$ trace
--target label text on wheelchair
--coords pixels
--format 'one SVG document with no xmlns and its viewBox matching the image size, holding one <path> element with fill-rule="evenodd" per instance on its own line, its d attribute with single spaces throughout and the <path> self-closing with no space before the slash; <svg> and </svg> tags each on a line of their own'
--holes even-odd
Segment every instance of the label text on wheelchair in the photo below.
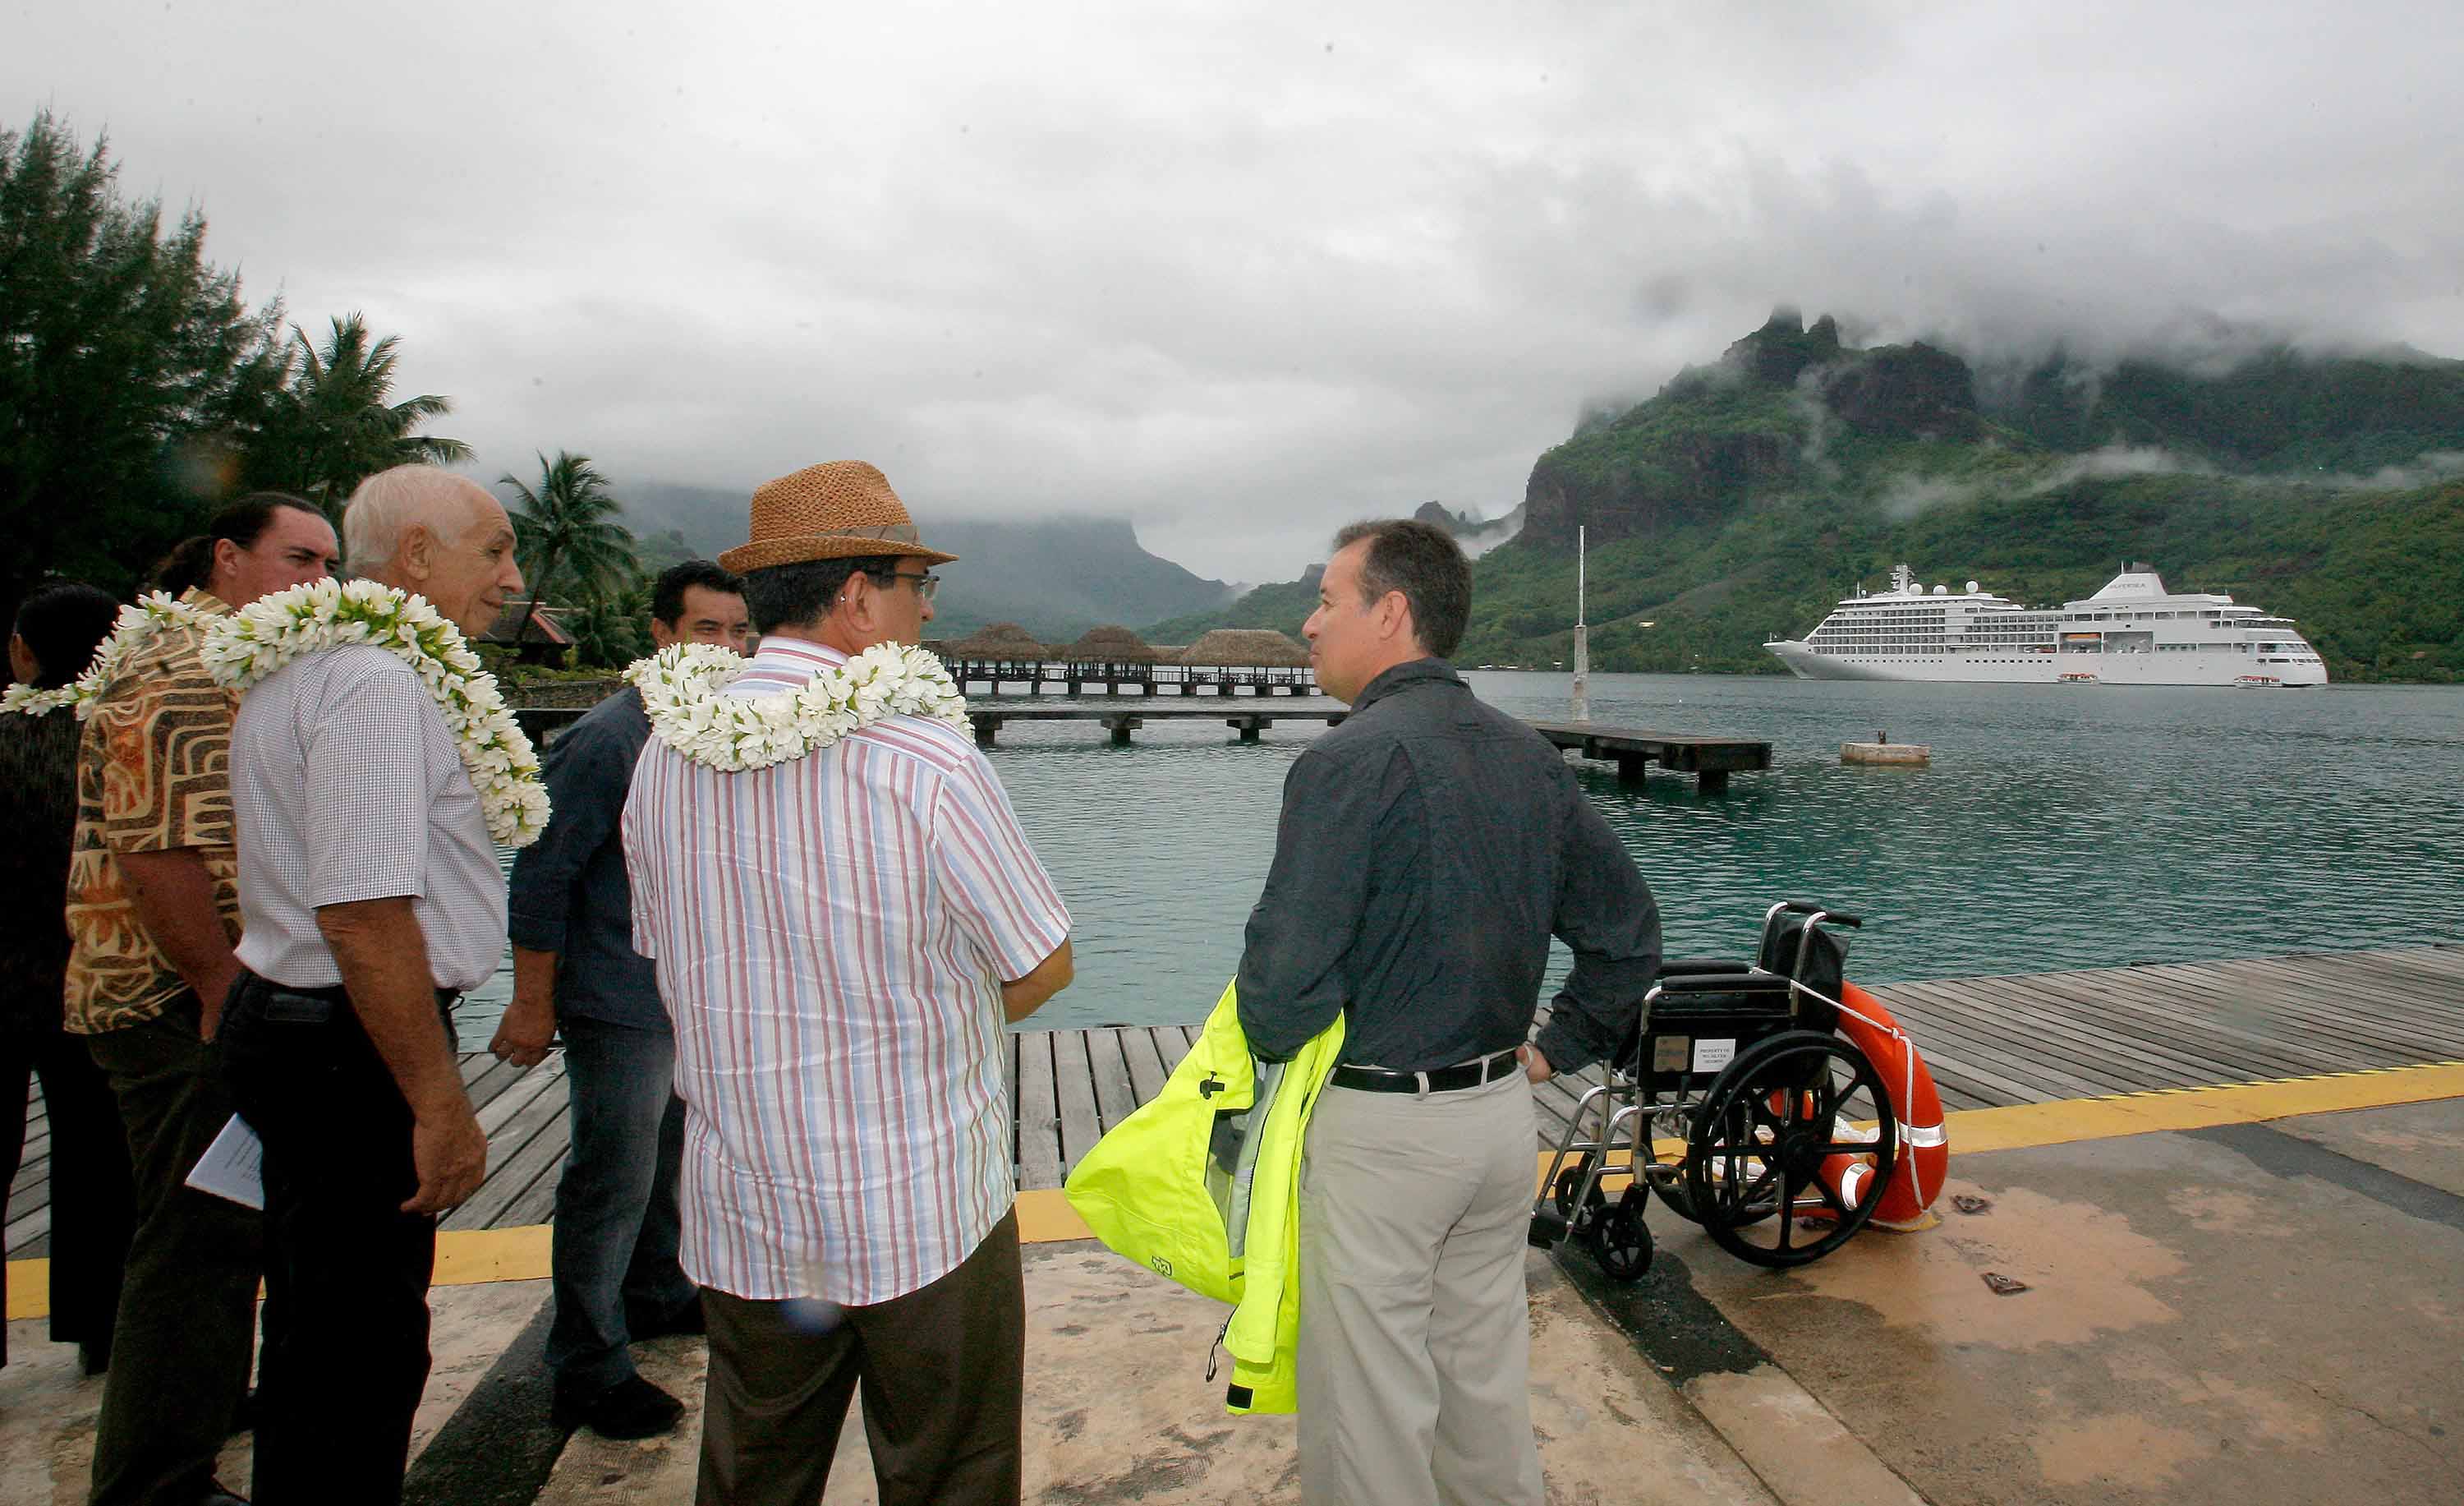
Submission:
<svg viewBox="0 0 2464 1506">
<path fill-rule="evenodd" d="M 1698 1039 L 1694 1041 L 1690 1070 L 1695 1073 L 1716 1072 L 1727 1067 L 1736 1056 L 1736 1040 L 1731 1039 Z"/>
</svg>

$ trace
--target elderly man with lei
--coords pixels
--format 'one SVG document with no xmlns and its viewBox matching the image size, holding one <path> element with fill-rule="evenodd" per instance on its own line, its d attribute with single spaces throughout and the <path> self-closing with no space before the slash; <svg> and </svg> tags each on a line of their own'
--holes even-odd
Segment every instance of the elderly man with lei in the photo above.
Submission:
<svg viewBox="0 0 2464 1506">
<path fill-rule="evenodd" d="M 529 841 L 546 816 L 535 760 L 461 636 L 484 630 L 521 583 L 505 509 L 481 486 L 433 468 L 405 465 L 370 477 L 354 492 L 342 527 L 348 561 L 365 579 L 276 594 L 236 614 L 205 647 L 219 677 L 244 690 L 231 747 L 243 927 L 239 977 L 223 1024 L 226 1066 L 238 1110 L 263 1139 L 268 1294 L 287 1319 L 269 1340 L 253 1492 L 259 1506 L 399 1500 L 414 1413 L 426 1380 L 435 1220 L 480 1185 L 488 1148 L 458 1073 L 450 1010 L 454 996 L 493 976 L 507 940 L 506 889 L 492 839 Z"/>
<path fill-rule="evenodd" d="M 623 823 L 638 951 L 651 960 L 675 1029 L 675 1089 L 688 1107 L 682 1178 L 683 1265 L 703 1289 L 710 1350 L 698 1499 L 740 1506 L 819 1502 L 849 1399 L 860 1381 L 880 1497 L 886 1503 L 1010 1503 L 1020 1498 L 1023 1300 L 1002 1052 L 1004 1022 L 1023 1018 L 1070 980 L 1069 919 L 967 724 L 946 672 L 916 644 L 945 554 L 927 548 L 881 472 L 840 461 L 769 482 L 754 494 L 750 543 L 719 557 L 739 575 L 761 647 L 748 668 L 716 648 L 672 648 L 636 671 L 653 733 L 635 773 Z"/>
</svg>

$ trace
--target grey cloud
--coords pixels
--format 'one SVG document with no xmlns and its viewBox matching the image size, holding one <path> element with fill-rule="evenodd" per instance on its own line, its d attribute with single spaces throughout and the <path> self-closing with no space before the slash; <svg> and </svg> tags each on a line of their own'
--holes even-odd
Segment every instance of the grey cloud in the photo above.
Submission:
<svg viewBox="0 0 2464 1506">
<path fill-rule="evenodd" d="M 412 26 L 343 6 L 82 3 L 24 11 L 0 67 L 0 121 L 51 105 L 87 131 L 109 126 L 130 188 L 205 206 L 213 255 L 312 326 L 351 308 L 404 337 L 406 388 L 448 393 L 489 477 L 561 447 L 592 453 L 614 476 L 742 487 L 819 457 L 874 457 L 923 512 L 1122 514 L 1153 547 L 1207 575 L 1288 579 L 1340 521 L 1438 499 L 1491 517 L 1515 506 L 1533 457 L 1567 435 L 1589 398 L 1645 395 L 1791 301 L 1871 339 L 1941 338 L 1965 353 L 2225 353 L 2207 316 L 2333 341 L 2464 351 L 2464 139 L 2442 49 L 2447 8 L 2391 0 L 2242 6 L 2225 26 L 2209 4 L 1985 4 L 1915 15 L 1895 5 L 1427 7 L 1376 0 L 1318 14 L 1208 5 L 878 10 L 437 2 Z"/>
</svg>

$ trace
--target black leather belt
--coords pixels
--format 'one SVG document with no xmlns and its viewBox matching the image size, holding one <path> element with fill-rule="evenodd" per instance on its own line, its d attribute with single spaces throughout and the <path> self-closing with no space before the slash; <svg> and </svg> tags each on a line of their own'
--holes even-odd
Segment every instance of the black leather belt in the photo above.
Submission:
<svg viewBox="0 0 2464 1506">
<path fill-rule="evenodd" d="M 1333 1085 L 1361 1091 L 1423 1094 L 1474 1088 L 1522 1070 L 1513 1050 L 1508 1050 L 1467 1062 L 1424 1072 L 1397 1072 L 1373 1067 L 1342 1065 L 1335 1068 L 1330 1078 Z"/>
</svg>

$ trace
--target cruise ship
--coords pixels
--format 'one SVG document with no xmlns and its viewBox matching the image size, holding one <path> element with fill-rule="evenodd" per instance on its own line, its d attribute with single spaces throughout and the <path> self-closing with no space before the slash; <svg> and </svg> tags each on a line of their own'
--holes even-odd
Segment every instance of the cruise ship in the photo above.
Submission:
<svg viewBox="0 0 2464 1506">
<path fill-rule="evenodd" d="M 2169 592 L 2151 565 L 2132 563 L 2094 595 L 2055 609 L 2029 609 L 1966 582 L 1963 589 L 1919 584 L 1905 564 L 1896 566 L 1888 591 L 1852 595 L 1803 640 L 1771 640 L 1765 645 L 1796 675 L 1805 678 L 2273 688 L 2326 684 L 2325 663 L 2287 619 L 2234 603 L 2231 595 Z"/>
</svg>

